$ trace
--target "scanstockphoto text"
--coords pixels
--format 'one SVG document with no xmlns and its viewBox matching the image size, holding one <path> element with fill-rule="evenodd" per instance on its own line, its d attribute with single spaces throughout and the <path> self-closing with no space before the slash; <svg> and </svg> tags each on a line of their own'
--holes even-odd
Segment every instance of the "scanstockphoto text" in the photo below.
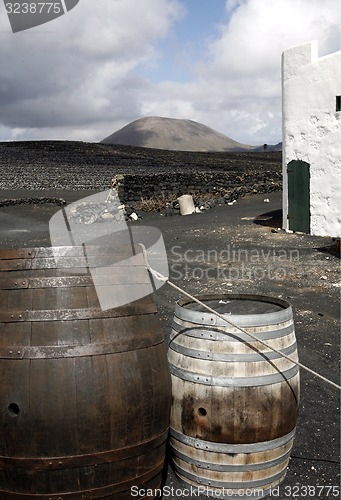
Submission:
<svg viewBox="0 0 341 500">
<path fill-rule="evenodd" d="M 179 245 L 175 245 L 171 247 L 169 255 L 170 273 L 172 280 L 177 281 L 194 279 L 199 280 L 245 280 L 262 279 L 279 280 L 287 278 L 291 264 L 300 262 L 300 255 L 298 249 L 245 249 L 229 244 L 221 250 L 211 249 L 206 250 L 200 249 L 184 249 Z"/>
<path fill-rule="evenodd" d="M 181 487 L 165 486 L 155 489 L 147 489 L 136 486 L 132 486 L 130 492 L 132 498 L 136 497 L 141 498 L 154 496 L 158 496 L 164 498 L 176 499 L 181 498 L 190 498 L 194 499 L 203 495 L 209 498 L 253 498 L 253 499 L 266 497 L 277 498 L 281 496 L 287 498 L 340 498 L 340 487 L 336 485 L 278 485 L 265 491 L 261 488 L 231 489 L 227 488 L 217 488 L 202 485 L 196 487 L 188 485 L 187 487 Z"/>
</svg>

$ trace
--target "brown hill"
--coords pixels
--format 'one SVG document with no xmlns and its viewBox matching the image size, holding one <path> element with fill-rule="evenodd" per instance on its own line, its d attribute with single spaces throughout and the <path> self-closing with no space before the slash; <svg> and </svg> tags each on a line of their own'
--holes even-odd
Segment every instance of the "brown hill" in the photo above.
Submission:
<svg viewBox="0 0 341 500">
<path fill-rule="evenodd" d="M 132 122 L 104 139 L 101 142 L 105 144 L 116 144 L 145 147 L 175 151 L 244 151 L 253 150 L 252 146 L 240 143 L 200 123 L 191 120 L 156 117 L 145 117 Z"/>
</svg>

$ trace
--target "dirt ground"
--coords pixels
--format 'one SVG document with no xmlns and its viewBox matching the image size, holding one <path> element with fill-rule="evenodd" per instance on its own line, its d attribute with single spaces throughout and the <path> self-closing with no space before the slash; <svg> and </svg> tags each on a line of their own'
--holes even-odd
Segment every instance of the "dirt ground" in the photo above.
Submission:
<svg viewBox="0 0 341 500">
<path fill-rule="evenodd" d="M 274 193 L 266 197 L 257 195 L 239 200 L 236 205 L 213 209 L 203 214 L 183 217 L 173 225 L 167 219 L 158 224 L 166 241 L 171 279 L 190 293 L 197 295 L 211 293 L 243 293 L 260 294 L 287 299 L 293 305 L 295 326 L 300 361 L 338 384 L 339 379 L 338 370 L 340 348 L 339 339 L 339 314 L 340 276 L 339 257 L 335 243 L 331 238 L 312 237 L 304 234 L 288 234 L 281 230 L 281 193 Z M 301 393 L 300 412 L 296 437 L 286 479 L 280 489 L 280 499 L 305 497 L 305 486 L 325 486 L 319 489 L 309 489 L 316 498 L 332 498 L 334 494 L 325 487 L 339 484 L 340 479 L 338 462 L 340 449 L 339 434 L 339 418 L 340 404 L 338 391 L 301 369 Z M 165 285 L 156 295 L 166 335 L 169 331 L 170 314 L 176 300 L 180 298 L 174 290 Z M 170 466 L 168 480 L 178 484 Z"/>
<path fill-rule="evenodd" d="M 335 242 L 332 238 L 314 237 L 302 234 L 287 234 L 281 230 L 281 192 L 268 195 L 257 195 L 243 198 L 233 205 L 213 208 L 203 213 L 183 217 L 179 216 L 163 217 L 158 214 L 145 214 L 144 219 L 130 224 L 157 227 L 161 230 L 167 251 L 170 279 L 188 292 L 196 295 L 212 293 L 246 293 L 267 295 L 287 299 L 293 305 L 295 326 L 300 361 L 334 382 L 339 383 L 340 331 L 340 261 Z M 275 498 L 335 498 L 340 479 L 339 455 L 340 449 L 340 402 L 338 390 L 301 369 L 301 397 L 298 427 L 286 478 Z M 49 245 L 48 220 L 60 208 L 55 206 L 16 206 L 0 208 L 0 230 L 2 247 Z M 167 284 L 154 293 L 166 340 L 168 340 L 175 304 L 181 296 Z M 175 475 L 169 458 L 165 474 L 166 498 L 175 499 L 185 497 L 185 490 Z M 68 202 L 80 198 L 86 193 L 77 192 L 77 198 L 75 193 L 62 193 Z M 3 192 L 0 197 L 4 199 L 8 196 Z"/>
</svg>

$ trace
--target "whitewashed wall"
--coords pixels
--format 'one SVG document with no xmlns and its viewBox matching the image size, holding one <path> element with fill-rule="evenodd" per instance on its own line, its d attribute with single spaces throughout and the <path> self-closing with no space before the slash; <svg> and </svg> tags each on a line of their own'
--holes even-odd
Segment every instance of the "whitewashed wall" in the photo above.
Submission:
<svg viewBox="0 0 341 500">
<path fill-rule="evenodd" d="M 310 164 L 310 192 L 311 234 L 323 236 L 341 237 L 341 165 L 340 161 L 341 153 L 341 112 L 336 112 L 336 96 L 341 94 L 341 52 L 337 52 L 318 59 L 318 43 L 314 41 L 303 45 L 286 50 L 282 56 L 282 92 L 283 114 L 283 228 L 288 230 L 288 220 L 287 165 L 292 160 L 301 160 Z"/>
</svg>

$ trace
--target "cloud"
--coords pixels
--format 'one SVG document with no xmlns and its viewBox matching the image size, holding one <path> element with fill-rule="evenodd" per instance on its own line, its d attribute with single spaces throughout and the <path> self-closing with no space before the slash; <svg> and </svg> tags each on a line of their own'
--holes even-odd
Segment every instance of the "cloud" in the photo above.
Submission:
<svg viewBox="0 0 341 500">
<path fill-rule="evenodd" d="M 144 109 L 156 114 L 159 108 L 166 115 L 174 111 L 178 117 L 191 118 L 202 122 L 242 142 L 256 144 L 277 142 L 281 140 L 281 54 L 285 49 L 315 39 L 319 41 L 319 56 L 340 50 L 340 37 L 339 18 L 340 6 L 338 0 L 326 0 L 323 4 L 318 0 L 227 0 L 225 9 L 229 15 L 225 23 L 218 26 L 217 36 L 207 48 L 207 56 L 204 60 L 195 62 L 195 77 L 190 83 L 179 85 L 168 82 L 159 84 L 159 100 L 147 102 Z M 162 95 L 172 96 L 168 101 L 162 101 Z"/>
<path fill-rule="evenodd" d="M 172 24 L 184 13 L 178 0 L 146 0 L 139 2 L 132 0 L 82 0 L 77 7 L 66 15 L 33 30 L 12 34 L 6 16 L 0 16 L 0 67 L 5 69 L 0 76 L 0 118 L 3 129 L 13 129 L 12 138 L 68 138 L 71 129 L 73 137 L 77 137 L 77 131 L 98 129 L 97 138 L 102 138 L 102 132 L 106 135 L 110 121 L 125 123 L 139 114 L 139 93 L 146 83 L 133 71 L 139 64 L 157 57 L 157 44 L 169 31 Z M 89 133 L 88 140 L 96 140 Z"/>
<path fill-rule="evenodd" d="M 323 4 L 318 0 L 250 0 L 245 2 L 238 2 L 237 9 L 234 1 L 234 12 L 227 26 L 221 26 L 221 35 L 211 46 L 213 61 L 212 69 L 217 72 L 222 68 L 226 68 L 234 74 L 243 75 L 255 75 L 271 73 L 278 68 L 280 59 L 279 54 L 288 47 L 301 44 L 318 37 L 320 48 L 320 55 L 339 50 L 339 43 L 336 43 L 339 33 L 339 26 L 337 13 L 340 9 L 338 0 L 326 0 Z"/>
<path fill-rule="evenodd" d="M 186 15 L 186 0 L 82 0 L 72 11 L 52 22 L 32 30 L 12 34 L 6 15 L 0 15 L 0 109 L 0 140 L 19 139 L 75 139 L 93 141 L 100 140 L 134 119 L 147 115 L 156 115 L 197 120 L 239 141 L 251 144 L 274 143 L 281 140 L 281 91 L 280 70 L 281 54 L 285 49 L 314 39 L 318 39 L 320 56 L 340 50 L 339 0 L 225 0 L 226 15 L 205 42 L 206 48 L 198 59 L 198 51 L 193 50 L 193 59 L 186 59 L 188 79 L 176 80 L 177 76 L 170 74 L 165 47 L 168 41 L 176 40 L 180 51 L 191 43 L 191 31 L 195 26 L 189 27 L 187 40 L 174 38 L 176 23 Z M 162 75 L 162 68 L 169 79 L 155 83 L 148 76 L 148 68 L 154 67 Z"/>
</svg>

